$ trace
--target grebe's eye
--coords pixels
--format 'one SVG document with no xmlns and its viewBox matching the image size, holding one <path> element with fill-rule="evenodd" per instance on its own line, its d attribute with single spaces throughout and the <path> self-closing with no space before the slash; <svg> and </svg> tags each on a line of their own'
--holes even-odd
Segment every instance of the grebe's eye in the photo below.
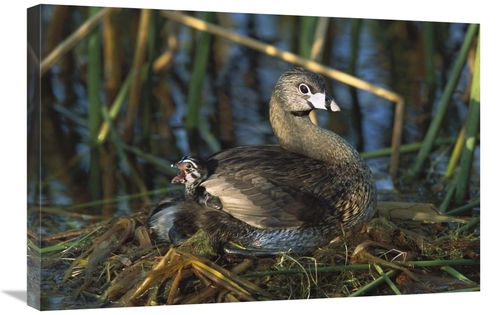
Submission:
<svg viewBox="0 0 500 315">
<path fill-rule="evenodd" d="M 306 84 L 302 83 L 301 83 L 298 88 L 301 93 L 305 95 L 310 94 L 311 94 L 310 88 Z"/>
</svg>

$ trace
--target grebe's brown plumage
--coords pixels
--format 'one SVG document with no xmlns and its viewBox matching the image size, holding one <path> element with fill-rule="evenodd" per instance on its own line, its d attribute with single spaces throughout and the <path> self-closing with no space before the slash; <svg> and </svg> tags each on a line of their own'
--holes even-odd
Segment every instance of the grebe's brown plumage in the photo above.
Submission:
<svg viewBox="0 0 500 315">
<path fill-rule="evenodd" d="M 179 169 L 179 174 L 172 179 L 171 183 L 180 183 L 185 184 L 185 189 L 184 196 L 186 201 L 196 201 L 203 205 L 216 209 L 221 209 L 222 205 L 217 197 L 210 195 L 203 186 L 200 186 L 203 181 L 208 178 L 208 172 L 206 164 L 202 159 L 190 156 L 184 156 L 181 160 L 176 163 L 172 164 L 172 167 Z"/>
<path fill-rule="evenodd" d="M 284 73 L 280 78 L 273 92 L 270 103 L 270 122 L 280 145 L 243 146 L 222 151 L 203 159 L 208 171 L 208 178 L 200 184 L 211 195 L 219 199 L 223 209 L 216 209 L 192 200 L 177 200 L 158 206 L 149 219 L 149 225 L 160 238 L 178 243 L 201 228 L 217 243 L 235 242 L 254 250 L 310 252 L 326 244 L 344 231 L 356 229 L 373 217 L 376 207 L 376 188 L 369 168 L 356 150 L 338 135 L 313 124 L 307 116 L 312 109 L 340 110 L 327 93 L 323 77 L 302 68 L 294 68 Z"/>
</svg>

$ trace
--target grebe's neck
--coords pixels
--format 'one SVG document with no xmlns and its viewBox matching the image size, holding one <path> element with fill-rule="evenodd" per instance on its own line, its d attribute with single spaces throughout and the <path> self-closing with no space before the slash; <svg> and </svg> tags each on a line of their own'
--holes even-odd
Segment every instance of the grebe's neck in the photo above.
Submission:
<svg viewBox="0 0 500 315">
<path fill-rule="evenodd" d="M 320 160 L 330 165 L 337 164 L 343 161 L 352 161 L 360 158 L 356 150 L 340 136 L 328 130 L 318 127 L 312 123 L 307 112 L 296 114 L 284 111 L 280 106 L 271 106 L 270 111 L 270 121 L 274 132 L 281 147 L 287 150 L 307 156 L 314 159 Z"/>
</svg>

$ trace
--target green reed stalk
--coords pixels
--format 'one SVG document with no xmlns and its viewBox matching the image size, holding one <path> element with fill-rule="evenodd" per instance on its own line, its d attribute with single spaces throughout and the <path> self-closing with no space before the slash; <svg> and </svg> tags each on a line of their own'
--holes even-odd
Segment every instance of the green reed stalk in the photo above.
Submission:
<svg viewBox="0 0 500 315">
<path fill-rule="evenodd" d="M 448 208 L 451 203 L 452 203 L 455 192 L 456 186 L 456 181 L 452 181 L 448 189 L 444 199 L 439 208 L 440 212 L 444 214 L 445 213 L 448 211 Z"/>
<path fill-rule="evenodd" d="M 352 19 L 351 23 L 351 27 L 350 54 L 348 66 L 347 73 L 353 76 L 356 76 L 357 68 L 357 63 L 359 55 L 359 43 L 360 37 L 363 21 L 362 19 Z M 353 122 L 353 127 L 356 131 L 358 136 L 358 140 L 356 146 L 357 150 L 362 150 L 364 146 L 362 117 L 361 110 L 358 97 L 357 89 L 351 86 L 350 85 L 349 90 L 351 95 L 353 111 L 352 112 L 353 117 L 352 124 Z"/>
<path fill-rule="evenodd" d="M 309 58 L 311 54 L 311 51 L 313 43 L 315 31 L 316 29 L 317 17 L 307 16 L 300 16 L 300 28 L 299 51 L 299 55 L 305 58 Z"/>
<path fill-rule="evenodd" d="M 175 192 L 183 191 L 185 187 L 181 186 L 172 185 L 172 186 L 147 191 L 133 194 L 129 194 L 121 196 L 89 202 L 79 204 L 71 205 L 70 209 L 86 208 L 98 205 L 102 205 L 110 203 L 118 203 L 122 201 L 128 201 L 132 199 L 141 197 L 146 196 L 156 196 L 169 195 Z"/>
<path fill-rule="evenodd" d="M 140 105 L 142 83 L 141 70 L 145 61 L 146 56 L 147 42 L 150 18 L 152 9 L 142 9 L 140 13 L 139 25 L 138 26 L 136 42 L 134 49 L 134 54 L 132 68 L 132 80 L 130 90 L 129 99 L 125 116 L 125 121 L 123 135 L 124 142 L 131 143 L 134 137 L 134 127 L 137 121 L 137 116 Z"/>
<path fill-rule="evenodd" d="M 437 110 L 424 139 L 422 148 L 420 150 L 417 156 L 415 164 L 408 172 L 407 176 L 412 177 L 418 176 L 421 173 L 425 163 L 427 161 L 433 145 L 441 127 L 444 118 L 447 112 L 451 98 L 455 90 L 455 88 L 460 78 L 462 70 L 465 64 L 469 50 L 478 31 L 479 25 L 477 24 L 470 24 L 468 28 L 463 42 L 453 68 L 449 80 L 444 88 L 443 95 L 438 105 Z"/>
<path fill-rule="evenodd" d="M 100 115 L 101 105 L 99 94 L 101 90 L 101 35 L 99 29 L 93 29 L 88 38 L 88 57 L 89 61 L 88 70 L 88 100 L 89 104 L 88 117 L 88 124 L 90 144 L 94 143 L 98 132 L 101 119 Z M 101 185 L 101 175 L 99 151 L 92 145 L 91 144 L 90 160 L 90 166 L 89 183 L 91 200 L 96 200 L 101 199 L 102 188 Z M 89 15 L 92 16 L 98 13 L 100 9 L 92 6 L 89 10 Z M 92 209 L 92 213 L 98 213 L 100 210 L 96 207 Z"/>
<path fill-rule="evenodd" d="M 314 32 L 314 39 L 311 46 L 310 53 L 310 59 L 319 62 L 322 60 L 324 53 L 324 49 L 327 36 L 328 29 L 329 19 L 328 17 L 321 17 L 317 19 L 316 26 Z M 311 111 L 309 115 L 310 119 L 316 125 L 320 124 L 318 122 L 317 116 L 315 111 Z"/>
<path fill-rule="evenodd" d="M 101 49 L 100 45 L 101 41 L 101 35 L 98 28 L 91 31 L 91 32 L 88 38 L 88 56 L 89 60 L 88 71 L 88 99 L 89 103 L 88 124 L 90 139 L 95 139 L 95 135 L 97 134 L 100 121 L 100 108 L 101 104 L 99 95 L 101 82 Z M 99 8 L 91 7 L 88 14 L 93 15 L 99 12 Z"/>
<path fill-rule="evenodd" d="M 109 108 L 109 113 L 110 121 L 112 121 L 116 118 L 123 107 L 127 98 L 132 80 L 132 75 L 133 71 L 130 71 L 124 82 L 122 84 L 116 97 L 112 104 L 110 110 Z M 101 144 L 105 142 L 109 135 L 110 125 L 104 120 L 99 131 L 95 140 L 97 144 Z"/>
<path fill-rule="evenodd" d="M 464 212 L 469 210 L 480 205 L 480 198 L 469 203 L 457 208 L 450 210 L 446 212 L 446 215 L 451 215 L 455 216 L 460 215 Z"/>
<path fill-rule="evenodd" d="M 444 180 L 450 179 L 454 173 L 455 170 L 461 155 L 465 141 L 465 124 L 461 129 L 458 136 L 457 137 L 453 151 L 450 157 L 450 159 L 444 176 Z"/>
<path fill-rule="evenodd" d="M 434 240 L 437 245 L 440 242 L 454 238 L 462 234 L 471 234 L 470 230 L 471 230 L 480 224 L 480 218 L 478 217 L 474 217 L 466 224 L 457 229 L 452 231 L 453 232 L 445 236 L 440 237 Z M 479 261 L 476 262 L 479 264 Z"/>
<path fill-rule="evenodd" d="M 103 51 L 103 79 L 104 81 L 103 88 L 105 95 L 105 105 L 106 109 L 110 108 L 117 94 L 122 75 L 122 68 L 120 67 L 118 42 L 120 42 L 117 36 L 118 32 L 118 26 L 116 22 L 117 15 L 113 13 L 104 17 L 102 25 Z M 117 182 L 113 172 L 103 172 L 102 177 L 102 198 L 106 199 L 114 197 L 117 191 Z M 113 168 L 116 156 L 113 145 L 112 144 L 99 151 L 101 154 L 101 168 L 107 170 Z M 106 217 L 112 216 L 116 209 L 116 204 L 105 204 L 102 209 L 102 215 Z"/>
<path fill-rule="evenodd" d="M 350 270 L 366 270 L 370 268 L 371 264 L 354 264 L 352 265 L 326 266 L 308 268 L 310 267 L 289 269 L 256 272 L 240 275 L 243 277 L 257 277 L 273 275 L 282 275 L 309 272 L 336 272 Z M 481 262 L 471 259 L 463 259 L 459 260 L 443 260 L 421 261 L 395 261 L 391 263 L 380 263 L 381 266 L 392 268 L 395 265 L 403 267 L 409 267 L 413 268 L 418 267 L 434 267 L 464 265 L 477 265 Z"/>
<path fill-rule="evenodd" d="M 434 60 L 435 46 L 434 42 L 435 38 L 434 35 L 434 23 L 430 22 L 424 22 L 423 25 L 424 47 L 425 51 L 425 59 L 426 77 L 426 81 L 429 86 L 429 88 L 434 86 L 436 81 L 435 72 L 435 65 Z"/>
<path fill-rule="evenodd" d="M 436 98 L 436 78 L 435 55 L 436 51 L 435 44 L 435 29 L 434 27 L 435 23 L 431 22 L 423 22 L 423 42 L 425 54 L 425 80 L 427 91 L 427 96 L 426 100 L 422 105 L 423 111 L 428 113 L 433 111 L 433 106 L 435 102 Z M 429 115 L 429 118 L 424 120 L 422 123 L 422 129 L 427 130 L 432 119 L 432 115 Z"/>
<path fill-rule="evenodd" d="M 351 74 L 351 75 L 355 76 L 357 63 L 359 52 L 359 41 L 363 19 L 352 19 L 351 24 L 351 32 L 350 51 L 350 55 L 348 64 L 347 73 Z M 352 88 L 354 87 L 349 87 Z"/>
<path fill-rule="evenodd" d="M 360 289 L 348 296 L 351 297 L 360 296 L 365 294 L 369 292 L 386 281 L 385 279 L 389 278 L 394 276 L 400 272 L 399 270 L 391 270 L 384 275 L 386 276 L 381 276 L 375 280 L 368 284 L 364 286 Z"/>
<path fill-rule="evenodd" d="M 70 247 L 75 244 L 79 243 L 80 241 L 81 240 L 73 241 L 66 241 L 59 244 L 56 244 L 51 246 L 43 247 L 39 247 L 29 239 L 27 240 L 28 244 L 28 247 L 35 251 L 39 254 L 45 254 L 56 251 L 62 251 Z"/>
<path fill-rule="evenodd" d="M 178 174 L 178 170 L 177 170 L 169 166 L 173 163 L 162 158 L 160 158 L 153 154 L 147 153 L 134 146 L 132 146 L 122 143 L 122 147 L 126 150 L 132 153 L 139 158 L 150 164 L 153 164 L 157 170 L 161 172 L 170 176 L 174 176 Z"/>
<path fill-rule="evenodd" d="M 196 45 L 195 46 L 195 52 L 194 61 L 191 73 L 189 84 L 187 103 L 187 114 L 185 126 L 187 130 L 191 147 L 192 154 L 196 155 L 195 137 L 199 122 L 199 110 L 201 105 L 203 92 L 203 83 L 206 76 L 206 72 L 208 61 L 210 54 L 211 41 L 212 35 L 207 32 L 199 32 L 199 37 Z M 212 22 L 215 18 L 215 14 L 212 12 L 205 12 L 203 16 L 203 21 Z"/>
<path fill-rule="evenodd" d="M 77 45 L 93 28 L 97 26 L 102 18 L 113 11 L 118 9 L 116 8 L 104 8 L 104 9 L 96 11 L 92 9 L 96 13 L 92 15 L 92 17 L 86 20 L 79 28 L 63 41 L 55 48 L 41 61 L 40 68 L 40 74 L 42 75 L 52 67 L 63 55 L 67 53 Z"/>
<path fill-rule="evenodd" d="M 451 290 L 444 292 L 436 292 L 439 293 L 445 293 L 462 292 L 474 292 L 481 291 L 481 287 L 480 286 L 476 286 L 474 287 L 466 288 Z"/>
<path fill-rule="evenodd" d="M 465 133 L 465 144 L 463 148 L 460 163 L 460 171 L 457 178 L 456 199 L 456 204 L 462 204 L 464 203 L 469 191 L 470 175 L 474 157 L 474 151 L 476 146 L 480 120 L 480 40 L 478 35 L 477 47 L 475 59 L 474 72 L 472 82 L 471 95 L 469 105 L 469 110 L 467 118 L 467 123 Z"/>
<path fill-rule="evenodd" d="M 377 271 L 380 275 L 385 281 L 397 296 L 402 294 L 400 290 L 398 289 L 394 283 L 389 277 L 383 270 L 381 267 L 375 264 L 374 266 Z"/>
<path fill-rule="evenodd" d="M 152 95 L 153 85 L 151 73 L 155 56 L 155 45 L 156 37 L 155 18 L 157 13 L 156 10 L 152 10 L 151 12 L 148 30 L 147 47 L 147 57 L 145 66 L 147 70 L 147 74 L 145 78 L 143 87 L 146 92 L 141 99 L 142 101 L 142 131 L 141 135 L 144 140 L 143 145 L 149 148 L 149 141 L 151 134 L 152 112 Z"/>
<path fill-rule="evenodd" d="M 122 138 L 118 134 L 115 130 L 112 125 L 111 120 L 106 109 L 102 107 L 102 114 L 107 123 L 110 127 L 110 139 L 116 147 L 116 151 L 117 155 L 121 161 L 123 169 L 127 172 L 128 171 L 132 181 L 134 183 L 141 193 L 140 195 L 145 204 L 152 202 L 151 201 L 147 194 L 147 189 L 144 183 L 134 167 L 133 163 L 131 163 L 127 156 L 123 147 L 124 143 Z"/>
<path fill-rule="evenodd" d="M 108 113 L 110 121 L 114 121 L 122 109 L 126 102 L 129 93 L 133 75 L 133 70 L 131 70 L 122 84 L 110 108 Z M 110 125 L 104 120 L 94 141 L 99 145 L 105 142 L 109 135 L 109 131 Z M 141 70 L 141 80 L 145 80 L 148 73 L 148 69 L 145 65 Z"/>
<path fill-rule="evenodd" d="M 477 285 L 475 282 L 469 279 L 461 273 L 459 272 L 455 269 L 450 266 L 444 266 L 440 268 L 440 269 L 446 272 L 456 278 L 470 285 Z"/>
<path fill-rule="evenodd" d="M 392 153 L 392 147 L 387 147 L 389 148 L 384 148 L 368 152 L 361 153 L 362 157 L 366 159 L 371 158 L 389 155 Z M 418 151 L 422 146 L 422 142 L 417 142 L 413 143 L 405 144 L 399 146 L 399 153 L 406 153 L 414 151 Z M 453 143 L 454 139 L 452 138 L 445 138 L 441 139 L 436 139 L 434 146 L 438 146 L 440 145 Z"/>
</svg>

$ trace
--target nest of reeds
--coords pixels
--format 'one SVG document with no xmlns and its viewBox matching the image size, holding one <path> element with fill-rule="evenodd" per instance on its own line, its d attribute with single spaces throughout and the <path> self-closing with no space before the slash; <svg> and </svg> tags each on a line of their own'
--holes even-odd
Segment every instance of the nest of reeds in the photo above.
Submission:
<svg viewBox="0 0 500 315">
<path fill-rule="evenodd" d="M 81 231 L 53 236 L 43 246 L 60 246 L 64 250 L 46 251 L 38 255 L 39 248 L 30 242 L 28 262 L 32 272 L 38 268 L 48 269 L 51 276 L 42 274 L 41 286 L 49 286 L 50 290 L 42 290 L 52 296 L 59 296 L 66 308 L 83 308 L 205 303 L 239 301 L 274 300 L 340 297 L 363 295 L 405 294 L 479 290 L 479 237 L 475 231 L 479 219 L 450 217 L 439 214 L 431 205 L 401 203 L 383 203 L 379 208 L 379 214 L 358 233 L 350 233 L 338 238 L 309 256 L 299 256 L 291 253 L 265 258 L 244 258 L 217 254 L 201 231 L 180 247 L 174 248 L 169 244 L 155 242 L 144 225 L 146 213 L 99 223 Z"/>
</svg>

